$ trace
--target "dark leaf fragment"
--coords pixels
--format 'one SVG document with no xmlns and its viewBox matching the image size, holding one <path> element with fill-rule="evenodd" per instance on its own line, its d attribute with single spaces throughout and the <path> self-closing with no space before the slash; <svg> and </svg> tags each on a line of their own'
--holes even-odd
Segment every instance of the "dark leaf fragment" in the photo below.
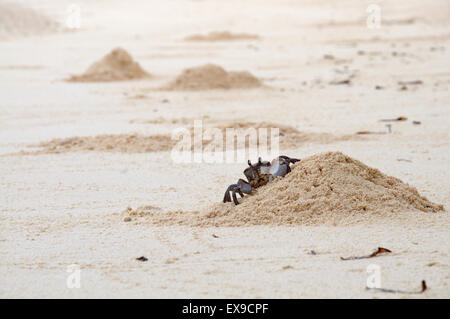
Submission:
<svg viewBox="0 0 450 319">
<path fill-rule="evenodd" d="M 390 253 L 392 252 L 388 249 L 382 247 L 378 247 L 378 248 L 376 251 L 369 255 L 361 256 L 355 256 L 345 257 L 341 257 L 341 260 L 353 260 L 371 258 L 376 257 L 377 255 L 385 253 Z"/>
<path fill-rule="evenodd" d="M 142 256 L 135 259 L 142 262 L 148 261 L 148 258 L 144 257 L 146 256 Z"/>
</svg>

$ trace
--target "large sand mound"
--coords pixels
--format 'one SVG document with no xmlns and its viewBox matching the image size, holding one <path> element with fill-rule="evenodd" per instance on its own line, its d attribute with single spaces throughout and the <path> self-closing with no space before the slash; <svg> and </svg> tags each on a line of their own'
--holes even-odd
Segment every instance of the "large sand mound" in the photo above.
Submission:
<svg viewBox="0 0 450 319">
<path fill-rule="evenodd" d="M 81 82 L 97 82 L 120 81 L 139 79 L 150 77 L 149 73 L 142 69 L 139 63 L 135 62 L 128 52 L 121 48 L 116 48 L 100 60 L 92 64 L 84 74 L 72 76 L 68 81 Z"/>
<path fill-rule="evenodd" d="M 203 41 L 208 42 L 223 41 L 246 40 L 255 40 L 259 39 L 259 36 L 254 34 L 238 33 L 233 33 L 226 31 L 214 31 L 216 32 L 211 32 L 205 35 L 200 34 L 196 34 L 189 36 L 184 39 L 187 41 Z"/>
<path fill-rule="evenodd" d="M 245 196 L 240 205 L 236 206 L 232 203 L 217 203 L 202 212 L 174 212 L 158 213 L 149 211 L 147 217 L 153 223 L 161 225 L 217 226 L 274 225 L 300 225 L 353 223 L 359 221 L 365 221 L 369 219 L 387 217 L 397 213 L 411 211 L 434 212 L 443 211 L 443 206 L 431 202 L 419 194 L 416 189 L 396 178 L 387 175 L 339 152 L 329 152 L 308 157 L 292 166 L 292 172 L 284 177 L 258 189 L 253 196 Z M 128 210 L 128 215 L 136 211 Z M 223 185 L 225 190 L 228 185 Z M 229 181 L 230 184 L 236 181 Z"/>
<path fill-rule="evenodd" d="M 162 89 L 175 90 L 199 90 L 222 89 L 247 89 L 261 87 L 262 85 L 261 81 L 247 71 L 234 71 L 228 72 L 221 67 L 213 64 L 209 64 L 191 68 L 185 70 L 173 81 L 170 84 Z"/>
<path fill-rule="evenodd" d="M 55 32 L 56 32 L 62 28 L 58 23 L 36 11 L 30 8 L 24 7 L 20 5 L 11 3 L 2 3 L 0 6 L 0 38 L 5 38 L 21 36 L 38 35 Z"/>
</svg>

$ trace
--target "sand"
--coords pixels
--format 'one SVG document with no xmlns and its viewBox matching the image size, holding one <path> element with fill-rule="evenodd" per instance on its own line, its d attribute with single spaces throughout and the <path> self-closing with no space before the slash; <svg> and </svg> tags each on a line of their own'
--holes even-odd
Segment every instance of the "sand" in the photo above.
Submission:
<svg viewBox="0 0 450 319">
<path fill-rule="evenodd" d="M 66 138 L 59 138 L 35 144 L 31 144 L 21 151 L 22 155 L 55 154 L 73 152 L 116 152 L 127 153 L 168 152 L 177 144 L 178 140 L 172 138 L 171 134 L 144 135 L 136 133 L 128 134 L 111 134 L 92 136 L 78 136 Z M 272 147 L 272 128 L 278 129 L 278 139 L 280 151 L 295 148 L 303 144 L 329 144 L 342 141 L 363 140 L 360 136 L 352 134 L 337 135 L 329 133 L 305 132 L 301 132 L 290 126 L 267 122 L 259 122 L 231 121 L 227 123 L 212 123 L 206 122 L 202 131 L 204 138 L 202 142 L 203 147 L 210 145 L 210 149 L 226 151 L 227 140 L 226 129 L 235 129 L 236 136 L 243 135 L 248 135 L 248 129 L 257 130 L 261 128 L 267 129 L 267 139 L 261 140 L 257 136 L 256 146 L 260 146 L 263 143 L 267 143 L 269 151 Z M 131 123 L 156 124 L 185 124 L 182 126 L 177 126 L 177 128 L 185 127 L 191 132 L 192 151 L 193 145 L 194 128 L 192 124 L 194 120 L 181 119 L 175 120 L 167 120 L 160 118 L 152 120 L 132 120 Z M 221 144 L 213 144 L 216 142 L 209 136 L 213 128 L 222 131 L 223 137 Z M 236 144 L 236 147 L 240 149 L 250 147 L 249 139 L 247 138 L 243 144 Z"/>
<path fill-rule="evenodd" d="M 138 153 L 148 152 L 167 151 L 171 150 L 173 146 L 173 143 L 170 135 L 164 135 L 144 136 L 136 134 L 119 134 L 115 135 L 109 134 L 110 135 L 105 135 L 81 137 L 74 137 L 63 139 L 55 139 L 47 142 L 43 142 L 36 145 L 30 145 L 30 147 L 39 148 L 39 150 L 33 152 L 29 152 L 26 154 L 56 154 L 66 152 L 79 152 L 86 151 L 109 152 Z"/>
<path fill-rule="evenodd" d="M 271 140 L 272 128 L 277 128 L 279 132 L 278 138 L 279 140 L 279 146 L 281 150 L 296 148 L 300 145 L 309 144 L 329 144 L 342 141 L 362 140 L 360 137 L 353 134 L 335 134 L 327 132 L 310 132 L 300 131 L 292 126 L 279 124 L 280 123 L 266 122 L 264 121 L 260 122 L 232 121 L 227 122 L 216 125 L 210 125 L 213 127 L 219 128 L 224 135 L 223 143 L 226 143 L 226 128 L 232 128 L 236 130 L 237 134 L 241 134 L 245 135 L 248 129 L 255 129 L 257 130 L 261 128 L 267 129 L 267 142 L 270 147 L 272 142 Z M 257 146 L 266 141 L 260 141 L 258 137 Z M 249 144 L 247 140 L 245 146 L 248 147 Z M 207 130 L 208 126 L 204 129 Z"/>
<path fill-rule="evenodd" d="M 426 213 L 437 213 L 444 210 L 443 206 L 431 202 L 419 194 L 417 190 L 397 178 L 386 175 L 377 170 L 339 152 L 329 152 L 308 157 L 293 165 L 291 173 L 255 190 L 251 196 L 244 196 L 239 205 L 232 203 L 221 203 L 208 208 L 203 212 L 172 212 L 152 214 L 153 208 L 141 207 L 134 211 L 129 209 L 124 213 L 143 216 L 147 213 L 151 221 L 158 225 L 177 225 L 200 226 L 204 227 L 266 225 L 348 225 L 366 222 L 375 218 L 383 219 L 397 213 L 417 210 Z"/>
<path fill-rule="evenodd" d="M 116 48 L 99 60 L 91 65 L 86 71 L 86 72 L 80 75 L 74 75 L 69 78 L 68 81 L 73 82 L 100 82 L 121 81 L 141 79 L 150 77 L 149 73 L 142 69 L 139 63 L 135 62 L 128 52 L 121 48 Z"/>
<path fill-rule="evenodd" d="M 450 77 L 447 71 L 450 48 L 449 1 L 380 1 L 382 18 L 380 30 L 366 28 L 367 6 L 356 0 L 334 1 L 171 1 L 94 1 L 80 0 L 83 26 L 76 32 L 41 33 L 38 37 L 11 36 L 0 44 L 0 297 L 5 298 L 345 298 L 449 298 L 450 186 Z M 221 204 L 226 187 L 240 179 L 247 164 L 173 163 L 169 151 L 145 151 L 151 136 L 168 136 L 179 126 L 190 128 L 195 119 L 204 119 L 204 127 L 277 125 L 286 139 L 294 138 L 281 153 L 304 160 L 294 167 L 305 168 L 243 199 L 239 206 Z M 225 71 L 248 70 L 264 82 L 264 87 L 251 89 L 217 90 L 159 90 L 187 68 L 208 63 L 225 67 Z M 91 63 L 118 46 L 124 48 L 146 69 L 155 75 L 148 81 L 66 82 L 59 79 L 84 71 Z M 206 34 L 211 30 L 233 30 L 261 35 L 264 40 L 214 41 L 180 41 L 184 36 L 197 33 Z M 425 279 L 430 289 L 419 295 L 393 294 L 366 290 L 369 266 L 380 266 L 381 287 L 415 291 Z M 62 1 L 48 0 L 32 2 L 35 11 L 61 22 L 67 18 Z M 348 162 L 325 162 L 336 169 L 320 176 L 315 158 L 339 152 L 352 159 Z M 67 288 L 68 266 L 80 266 L 81 288 Z M 378 247 L 385 247 L 393 252 L 370 259 L 342 261 L 340 257 L 368 255 Z M 403 116 L 409 120 L 392 122 L 392 133 L 355 136 L 357 131 L 386 132 L 384 120 Z M 343 180 L 332 189 L 342 192 L 341 197 L 325 187 L 327 181 Z M 49 147 L 62 148 L 66 141 L 70 146 L 59 153 L 38 145 L 50 142 Z M 363 197 L 353 184 L 381 197 Z M 423 211 L 423 204 L 438 208 L 441 203 L 446 210 Z M 136 134 L 138 150 L 126 139 Z M 87 141 L 95 149 L 87 150 L 77 144 Z M 316 205 L 312 215 L 303 198 Z M 350 84 L 332 85 L 330 82 L 350 79 Z M 284 203 L 279 213 L 272 206 L 278 201 Z M 317 176 L 317 190 L 309 176 Z M 18 0 L 25 8 L 31 1 Z M 367 202 L 366 211 L 357 204 Z M 341 209 L 345 202 L 352 211 Z M 145 255 L 147 262 L 135 260 Z M 330 201 L 322 196 L 329 191 Z M 319 142 L 323 133 L 327 142 Z"/>
<path fill-rule="evenodd" d="M 58 23 L 40 12 L 22 5 L 14 3 L 0 3 L 0 38 L 11 39 L 19 37 L 35 35 L 41 35 L 53 33 L 60 31 L 62 28 Z"/>
<path fill-rule="evenodd" d="M 250 73 L 246 71 L 232 71 L 228 72 L 220 66 L 212 64 L 207 64 L 205 65 L 186 69 L 175 79 L 164 88 L 168 90 L 200 90 L 223 89 L 247 89 L 262 87 L 262 82 Z"/>
<path fill-rule="evenodd" d="M 256 40 L 261 38 L 257 34 L 238 33 L 234 33 L 227 31 L 214 31 L 216 32 L 211 32 L 205 35 L 200 34 L 196 34 L 186 37 L 184 41 L 204 41 L 208 42 L 221 41 L 225 41 L 248 40 Z"/>
</svg>

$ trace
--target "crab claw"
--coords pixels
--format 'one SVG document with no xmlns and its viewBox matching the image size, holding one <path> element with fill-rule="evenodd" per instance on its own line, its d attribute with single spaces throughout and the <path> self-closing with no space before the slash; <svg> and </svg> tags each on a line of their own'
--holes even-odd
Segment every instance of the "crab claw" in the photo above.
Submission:
<svg viewBox="0 0 450 319">
<path fill-rule="evenodd" d="M 271 170 L 270 172 L 272 176 L 271 175 L 270 181 L 275 178 L 279 176 L 283 177 L 287 174 L 291 172 L 290 165 L 291 163 L 295 163 L 299 161 L 300 161 L 300 159 L 290 158 L 286 156 L 280 156 L 271 162 Z"/>
<path fill-rule="evenodd" d="M 293 163 L 291 164 L 301 161 L 300 159 L 292 158 L 291 158 L 287 156 L 282 155 L 278 157 L 281 158 L 288 162 L 289 163 Z"/>
<path fill-rule="evenodd" d="M 239 179 L 237 184 L 233 184 L 228 187 L 224 195 L 223 201 L 224 203 L 233 201 L 235 205 L 238 205 L 239 203 L 237 199 L 236 193 L 237 193 L 242 197 L 244 197 L 244 193 L 249 194 L 251 194 L 252 188 L 250 184 L 242 179 Z"/>
</svg>

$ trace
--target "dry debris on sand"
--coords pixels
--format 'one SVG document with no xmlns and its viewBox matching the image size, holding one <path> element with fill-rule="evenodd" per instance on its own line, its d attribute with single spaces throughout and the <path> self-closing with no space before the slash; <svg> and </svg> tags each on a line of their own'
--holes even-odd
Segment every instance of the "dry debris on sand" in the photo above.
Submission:
<svg viewBox="0 0 450 319">
<path fill-rule="evenodd" d="M 328 152 L 306 158 L 292 166 L 292 172 L 287 175 L 259 188 L 253 196 L 245 196 L 237 206 L 231 203 L 216 203 L 202 212 L 162 212 L 147 215 L 151 222 L 160 225 L 180 225 L 209 227 L 214 226 L 282 225 L 323 225 L 350 224 L 375 218 L 389 217 L 401 212 L 418 211 L 432 213 L 445 210 L 443 206 L 431 202 L 419 194 L 417 190 L 397 178 L 386 175 L 377 170 L 366 165 L 339 152 Z"/>
<path fill-rule="evenodd" d="M 223 89 L 248 89 L 262 87 L 263 85 L 261 81 L 250 73 L 246 71 L 232 71 L 228 72 L 220 66 L 212 64 L 207 64 L 202 66 L 185 69 L 179 76 L 165 87 L 161 88 L 167 90 L 200 90 Z"/>
<path fill-rule="evenodd" d="M 408 291 L 396 289 L 390 289 L 374 287 L 366 287 L 367 290 L 373 290 L 388 293 L 408 294 L 421 294 L 425 292 L 428 288 L 425 280 L 422 280 L 421 283 L 421 288 L 418 290 L 412 291 Z"/>
<path fill-rule="evenodd" d="M 185 38 L 185 41 L 203 41 L 207 42 L 222 41 L 249 40 L 256 40 L 260 38 L 259 36 L 255 34 L 239 33 L 232 33 L 228 31 L 214 31 L 216 32 L 211 32 L 205 35 L 200 34 L 196 34 L 189 36 Z"/>
<path fill-rule="evenodd" d="M 100 60 L 94 63 L 88 68 L 86 72 L 80 75 L 74 75 L 67 81 L 76 82 L 99 82 L 122 81 L 140 79 L 150 77 L 149 73 L 142 69 L 139 63 L 135 62 L 128 52 L 121 48 L 116 48 Z"/>
<path fill-rule="evenodd" d="M 341 257 L 341 260 L 345 261 L 350 260 L 358 260 L 363 259 L 374 258 L 374 257 L 388 253 L 391 253 L 392 251 L 386 248 L 380 247 L 378 247 L 378 249 L 372 253 L 368 255 L 359 256 Z"/>
</svg>

